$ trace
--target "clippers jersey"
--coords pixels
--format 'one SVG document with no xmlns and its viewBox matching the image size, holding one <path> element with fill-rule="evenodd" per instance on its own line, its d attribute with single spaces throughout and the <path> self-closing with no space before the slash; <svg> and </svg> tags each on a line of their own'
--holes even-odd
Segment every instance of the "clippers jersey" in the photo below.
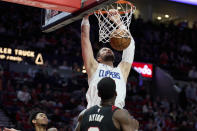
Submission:
<svg viewBox="0 0 197 131">
<path fill-rule="evenodd" d="M 88 109 L 87 110 L 84 114 L 82 119 L 80 127 L 80 131 L 120 131 L 115 126 L 112 119 L 114 112 L 119 109 L 120 108 L 118 108 L 114 106 L 98 107 L 100 106 L 96 105 Z"/>
<path fill-rule="evenodd" d="M 115 106 L 120 107 L 118 108 L 123 108 L 125 106 L 126 88 L 126 83 L 124 79 L 121 71 L 119 66 L 114 68 L 110 66 L 103 64 L 99 63 L 96 71 L 93 75 L 88 81 L 89 86 L 88 90 L 86 94 L 87 104 L 88 102 L 87 108 L 89 108 L 95 105 L 100 105 L 101 100 L 97 93 L 98 93 L 97 86 L 98 82 L 103 78 L 105 77 L 109 77 L 115 80 L 116 85 L 116 89 L 117 95 L 115 102 Z"/>
</svg>

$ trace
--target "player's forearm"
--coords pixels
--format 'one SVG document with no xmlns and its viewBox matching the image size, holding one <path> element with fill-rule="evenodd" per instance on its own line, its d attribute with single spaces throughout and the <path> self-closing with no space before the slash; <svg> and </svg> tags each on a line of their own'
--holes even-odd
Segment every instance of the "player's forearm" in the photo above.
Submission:
<svg viewBox="0 0 197 131">
<path fill-rule="evenodd" d="M 125 49 L 123 51 L 122 57 L 122 61 L 127 62 L 131 64 L 133 63 L 135 48 L 135 43 L 132 37 L 131 36 L 131 41 L 129 46 Z"/>
<path fill-rule="evenodd" d="M 85 33 L 82 32 L 81 41 L 82 54 L 84 62 L 86 63 L 84 64 L 89 63 L 87 62 L 91 60 L 89 59 L 93 59 L 94 55 L 93 54 L 92 46 L 89 38 L 89 34 Z"/>
<path fill-rule="evenodd" d="M 85 41 L 82 40 L 81 44 L 82 42 L 81 46 L 82 50 L 82 55 L 85 66 L 87 65 L 85 64 L 88 64 L 94 57 L 92 47 L 90 41 L 83 40 Z"/>
<path fill-rule="evenodd" d="M 135 48 L 135 42 L 131 35 L 129 35 L 131 39 L 130 45 L 125 49 L 123 50 L 122 61 L 127 62 L 131 64 L 133 63 Z M 121 20 L 120 19 L 116 21 L 118 22 L 116 23 L 119 29 L 127 31 L 127 27 L 123 24 Z"/>
<path fill-rule="evenodd" d="M 81 28 L 81 37 L 82 39 L 86 39 L 89 40 L 90 38 L 90 27 L 86 25 L 82 25 Z"/>
</svg>

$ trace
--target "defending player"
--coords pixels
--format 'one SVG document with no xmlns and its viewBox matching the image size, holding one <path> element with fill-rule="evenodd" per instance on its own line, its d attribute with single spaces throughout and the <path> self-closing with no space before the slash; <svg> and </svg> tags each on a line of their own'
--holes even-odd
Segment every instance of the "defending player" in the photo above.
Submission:
<svg viewBox="0 0 197 131">
<path fill-rule="evenodd" d="M 127 80 L 133 61 L 134 57 L 135 43 L 132 37 L 131 38 L 131 42 L 129 46 L 124 50 L 123 51 L 122 60 L 117 67 L 114 67 L 113 64 L 115 58 L 114 54 L 111 49 L 107 48 L 103 48 L 99 50 L 96 60 L 94 57 L 92 48 L 90 40 L 90 26 L 88 16 L 87 16 L 83 18 L 81 26 L 81 39 L 82 55 L 85 66 L 88 76 L 88 80 L 89 88 L 86 94 L 86 98 L 88 103 L 87 108 L 89 108 L 95 105 L 99 105 L 101 100 L 98 96 L 97 93 L 97 83 L 104 77 L 110 77 L 115 80 L 117 86 L 116 89 L 117 93 L 117 97 L 115 102 L 115 106 L 122 108 L 125 106 L 126 88 L 126 84 Z M 110 17 L 109 15 L 110 20 L 115 21 L 117 25 L 120 25 L 118 29 L 124 29 L 124 25 L 121 22 L 119 15 L 113 12 L 112 11 Z"/>
<path fill-rule="evenodd" d="M 75 131 L 134 131 L 138 130 L 139 126 L 139 124 L 137 120 L 131 118 L 130 114 L 126 110 L 118 108 L 119 107 L 113 106 L 117 95 L 116 90 L 116 85 L 114 80 L 109 77 L 105 77 L 99 82 L 97 87 L 98 89 L 98 96 L 101 97 L 101 102 L 100 106 L 96 105 L 88 109 L 80 114 L 78 119 L 78 123 L 76 128 Z"/>
</svg>

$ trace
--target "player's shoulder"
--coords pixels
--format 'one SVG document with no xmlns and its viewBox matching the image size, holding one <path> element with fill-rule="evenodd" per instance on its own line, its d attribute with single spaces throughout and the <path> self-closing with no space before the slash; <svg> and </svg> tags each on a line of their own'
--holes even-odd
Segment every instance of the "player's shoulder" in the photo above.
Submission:
<svg viewBox="0 0 197 131">
<path fill-rule="evenodd" d="M 78 121 L 81 121 L 86 113 L 88 113 L 94 106 L 93 107 L 86 109 L 85 109 L 82 111 L 80 113 L 78 117 Z"/>
<path fill-rule="evenodd" d="M 125 109 L 120 109 L 119 107 L 119 109 L 115 111 L 113 116 L 114 118 L 119 120 L 125 118 L 129 117 L 130 116 L 129 112 Z"/>
<path fill-rule="evenodd" d="M 79 115 L 79 117 L 82 117 L 87 113 L 91 112 L 97 108 L 99 107 L 96 105 L 94 106 L 93 106 L 87 109 L 84 109 Z"/>
<path fill-rule="evenodd" d="M 81 121 L 83 118 L 84 114 L 87 110 L 88 109 L 84 109 L 83 112 L 82 110 L 78 117 L 78 121 Z"/>
</svg>

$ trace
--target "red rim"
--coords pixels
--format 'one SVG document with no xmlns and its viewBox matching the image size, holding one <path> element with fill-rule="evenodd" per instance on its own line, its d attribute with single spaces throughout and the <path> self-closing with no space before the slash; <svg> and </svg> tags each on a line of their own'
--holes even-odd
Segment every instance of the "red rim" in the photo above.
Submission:
<svg viewBox="0 0 197 131">
<path fill-rule="evenodd" d="M 123 0 L 120 0 L 114 3 L 123 4 L 127 4 L 131 6 L 131 9 L 130 9 L 126 11 L 119 11 L 119 14 L 123 14 L 132 12 L 135 8 L 135 6 L 131 3 L 127 1 Z M 109 11 L 104 11 L 98 10 L 94 12 L 95 13 L 99 14 L 103 13 L 101 14 L 107 14 L 108 12 Z M 91 14 L 90 15 L 94 14 L 93 13 Z"/>
</svg>

